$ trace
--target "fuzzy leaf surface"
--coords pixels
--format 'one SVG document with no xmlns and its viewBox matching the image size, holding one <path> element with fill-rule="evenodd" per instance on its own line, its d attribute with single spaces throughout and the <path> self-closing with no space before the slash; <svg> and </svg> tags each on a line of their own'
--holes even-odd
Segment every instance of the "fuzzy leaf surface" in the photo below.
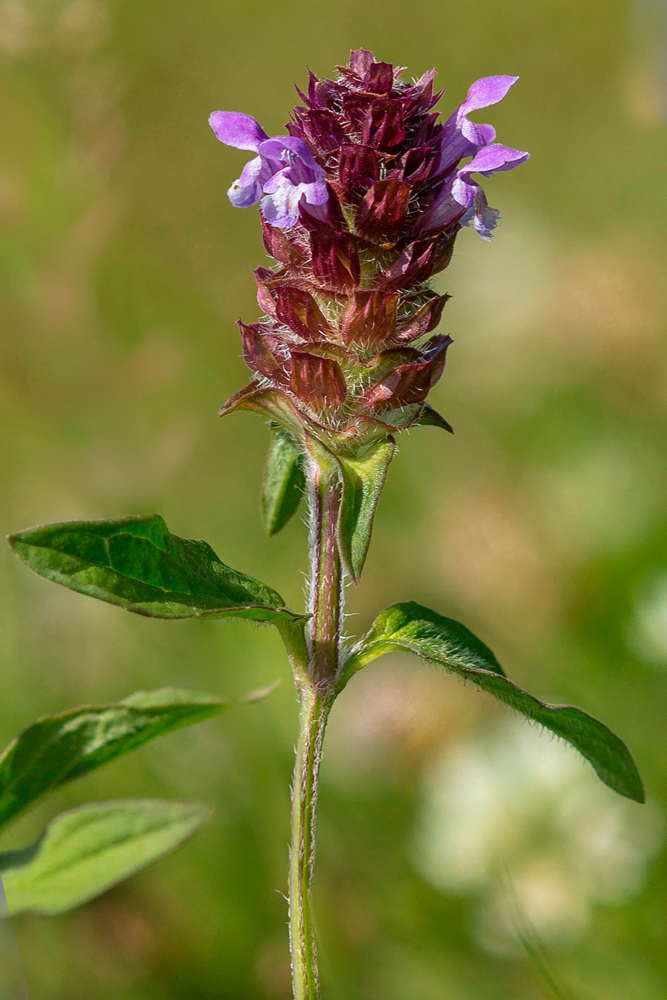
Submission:
<svg viewBox="0 0 667 1000">
<path fill-rule="evenodd" d="M 51 822 L 37 842 L 27 848 L 0 854 L 0 866 L 10 915 L 27 911 L 44 914 L 59 914 L 85 903 L 120 881 L 173 850 L 194 833 L 210 816 L 211 810 L 198 804 L 146 799 L 128 799 L 89 804 L 63 813 Z"/>
<path fill-rule="evenodd" d="M 379 615 L 372 627 L 352 651 L 338 685 L 339 691 L 356 671 L 383 654 L 397 650 L 412 653 L 428 661 L 442 666 L 492 695 L 530 720 L 543 726 L 575 747 L 591 764 L 602 781 L 620 794 L 639 802 L 644 802 L 644 792 L 641 779 L 631 755 L 622 740 L 605 725 L 578 708 L 545 704 L 508 679 L 490 649 L 461 624 L 412 601 L 392 606 Z"/>
<path fill-rule="evenodd" d="M 9 745 L 0 757 L 0 827 L 5 825 L 43 794 L 56 788 L 138 748 L 158 737 L 219 714 L 226 708 L 225 702 L 204 693 L 166 688 L 150 692 L 138 692 L 118 703 L 96 707 L 85 706 L 38 719 L 21 732 Z"/>
<path fill-rule="evenodd" d="M 388 467 L 395 450 L 394 438 L 388 437 L 369 447 L 361 457 L 348 457 L 338 456 L 343 482 L 343 493 L 338 528 L 339 547 L 343 565 L 356 584 L 359 580 L 365 561 L 370 543 L 373 521 L 379 500 L 386 478 Z"/>
<path fill-rule="evenodd" d="M 263 621 L 300 617 L 285 609 L 283 600 L 278 593 L 256 580 L 225 565 L 206 542 L 172 535 L 159 514 L 111 520 L 55 523 L 28 529 L 10 536 L 8 540 L 17 556 L 39 575 L 74 590 L 142 615 L 168 619 L 195 617 L 240 617 Z"/>
<path fill-rule="evenodd" d="M 273 536 L 287 524 L 298 508 L 305 488 L 305 480 L 302 462 L 302 454 L 294 437 L 281 427 L 273 426 L 262 492 L 262 511 L 265 527 L 269 536 Z"/>
</svg>

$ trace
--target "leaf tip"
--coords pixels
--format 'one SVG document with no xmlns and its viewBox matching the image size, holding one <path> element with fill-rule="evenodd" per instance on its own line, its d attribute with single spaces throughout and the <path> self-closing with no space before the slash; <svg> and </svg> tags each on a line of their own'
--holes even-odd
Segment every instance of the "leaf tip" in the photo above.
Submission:
<svg viewBox="0 0 667 1000">
<path fill-rule="evenodd" d="M 644 785 L 638 770 L 634 766 L 634 772 L 621 793 L 639 804 L 645 804 L 646 800 Z"/>
<path fill-rule="evenodd" d="M 15 551 L 17 543 L 20 542 L 20 532 L 19 532 L 6 535 L 6 539 L 7 543 L 13 551 Z"/>
<path fill-rule="evenodd" d="M 430 404 L 425 403 L 421 413 L 415 422 L 416 425 L 427 426 L 436 426 L 454 435 L 454 430 L 450 423 L 436 410 Z"/>
</svg>

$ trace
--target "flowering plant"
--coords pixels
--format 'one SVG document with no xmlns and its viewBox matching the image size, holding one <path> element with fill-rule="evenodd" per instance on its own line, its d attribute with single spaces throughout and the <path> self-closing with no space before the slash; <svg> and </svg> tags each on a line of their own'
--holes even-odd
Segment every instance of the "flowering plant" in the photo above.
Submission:
<svg viewBox="0 0 667 1000">
<path fill-rule="evenodd" d="M 450 337 L 435 332 L 448 297 L 434 292 L 429 279 L 449 266 L 458 232 L 470 223 L 483 239 L 490 239 L 500 214 L 489 206 L 480 179 L 526 162 L 529 154 L 495 142 L 495 128 L 471 121 L 469 115 L 503 100 L 517 78 L 497 75 L 473 82 L 463 103 L 441 124 L 433 109 L 442 94 L 433 92 L 435 70 L 408 84 L 402 72 L 359 48 L 333 81 L 311 76 L 283 136 L 269 137 L 253 118 L 238 112 L 214 111 L 209 122 L 219 141 L 254 154 L 227 192 L 234 207 L 258 205 L 265 247 L 275 264 L 255 270 L 261 318 L 252 324 L 239 321 L 244 357 L 253 374 L 249 384 L 225 403 L 222 414 L 251 409 L 270 421 L 271 440 L 262 501 L 265 526 L 272 536 L 286 524 L 306 494 L 310 527 L 309 603 L 305 613 L 289 610 L 275 590 L 225 565 L 206 543 L 171 535 L 160 516 L 46 525 L 16 533 L 9 540 L 19 558 L 45 578 L 139 614 L 166 619 L 238 617 L 276 625 L 293 668 L 300 708 L 294 779 L 288 901 L 294 1000 L 317 1000 L 319 988 L 311 905 L 318 775 L 326 723 L 334 701 L 356 672 L 387 651 L 404 650 L 457 674 L 573 745 L 592 765 L 601 779 L 622 795 L 643 802 L 642 782 L 626 746 L 607 727 L 576 707 L 546 705 L 509 680 L 490 649 L 460 623 L 409 600 L 386 609 L 356 643 L 342 638 L 344 584 L 360 580 L 369 545 L 374 516 L 400 430 L 427 425 L 452 430 L 426 398 L 443 373 Z M 0 856 L 11 908 L 57 912 L 83 901 L 177 843 L 206 817 L 202 807 L 170 803 L 134 804 L 101 805 L 82 835 L 81 813 L 58 818 L 38 845 Z M 8 820 L 45 791 L 174 728 L 219 712 L 223 703 L 209 696 L 169 690 L 135 695 L 116 706 L 80 709 L 38 721 L 22 733 L 0 760 L 0 822 Z M 68 879 L 59 878 L 63 856 L 69 858 Z"/>
</svg>

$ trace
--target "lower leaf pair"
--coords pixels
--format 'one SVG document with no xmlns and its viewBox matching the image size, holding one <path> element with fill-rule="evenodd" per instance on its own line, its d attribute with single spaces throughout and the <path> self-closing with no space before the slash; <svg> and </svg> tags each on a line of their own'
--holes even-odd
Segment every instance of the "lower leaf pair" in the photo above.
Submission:
<svg viewBox="0 0 667 1000">
<path fill-rule="evenodd" d="M 10 915 L 28 911 L 48 915 L 59 914 L 84 903 L 173 850 L 194 833 L 211 816 L 211 809 L 201 805 L 152 799 L 130 799 L 89 804 L 63 813 L 50 823 L 37 842 L 26 849 L 0 854 L 0 867 Z"/>
<path fill-rule="evenodd" d="M 34 845 L 0 854 L 0 867 L 10 914 L 30 911 L 49 914 L 63 912 L 88 900 L 178 846 L 210 816 L 212 810 L 200 804 L 147 799 L 130 799 L 90 804 L 65 812 L 52 821 Z M 93 707 L 86 706 L 36 720 L 18 735 L 0 756 L 0 830 L 44 794 L 138 748 L 160 736 L 220 714 L 227 703 L 204 693 L 167 688 L 150 692 L 138 692 L 116 704 Z"/>
</svg>

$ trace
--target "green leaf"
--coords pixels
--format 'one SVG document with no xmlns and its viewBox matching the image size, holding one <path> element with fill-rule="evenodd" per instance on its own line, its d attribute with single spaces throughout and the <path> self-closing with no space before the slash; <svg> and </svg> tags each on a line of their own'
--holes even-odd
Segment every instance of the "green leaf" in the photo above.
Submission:
<svg viewBox="0 0 667 1000">
<path fill-rule="evenodd" d="M 454 434 L 452 426 L 445 419 L 442 415 L 429 404 L 425 403 L 419 416 L 415 422 L 415 426 L 435 426 Z"/>
<path fill-rule="evenodd" d="M 278 593 L 255 580 L 226 566 L 207 543 L 199 540 L 185 539 L 170 533 L 161 516 L 150 515 L 123 518 L 119 520 L 68 522 L 40 526 L 14 534 L 7 539 L 18 557 L 39 575 L 77 591 L 143 615 L 168 619 L 194 617 L 240 617 L 263 621 L 300 617 L 285 609 L 283 600 Z"/>
<path fill-rule="evenodd" d="M 353 649 L 336 688 L 341 691 L 352 675 L 368 663 L 387 652 L 399 650 L 415 654 L 430 662 L 441 665 L 476 685 L 531 720 L 538 723 L 573 745 L 591 764 L 602 781 L 617 792 L 639 802 L 644 802 L 644 792 L 641 779 L 631 755 L 622 740 L 603 724 L 578 708 L 570 706 L 554 706 L 543 703 L 506 678 L 493 653 L 464 626 L 414 602 L 407 602 L 391 606 L 379 616 L 369 631 Z"/>
<path fill-rule="evenodd" d="M 273 536 L 285 526 L 297 510 L 305 488 L 305 481 L 302 462 L 302 453 L 293 436 L 275 424 L 272 428 L 272 433 L 262 493 L 262 511 L 265 527 L 269 536 Z"/>
<path fill-rule="evenodd" d="M 226 707 L 225 702 L 203 693 L 167 688 L 150 692 L 138 692 L 118 703 L 96 707 L 81 707 L 55 715 L 46 716 L 29 725 L 6 749 L 0 758 L 0 827 L 9 822 L 44 793 L 54 789 L 142 746 L 153 739 L 221 713 Z"/>
<path fill-rule="evenodd" d="M 394 438 L 388 437 L 368 447 L 360 457 L 338 457 L 343 479 L 343 495 L 338 527 L 339 548 L 344 566 L 355 583 L 359 581 L 370 543 L 373 521 L 379 498 L 385 482 L 388 467 L 395 450 Z"/>
<path fill-rule="evenodd" d="M 0 854 L 0 863 L 10 916 L 27 911 L 44 914 L 62 913 L 86 902 L 177 847 L 210 817 L 211 809 L 195 804 L 146 799 L 128 799 L 86 805 L 63 813 L 50 823 L 38 841 L 28 848 Z"/>
</svg>

